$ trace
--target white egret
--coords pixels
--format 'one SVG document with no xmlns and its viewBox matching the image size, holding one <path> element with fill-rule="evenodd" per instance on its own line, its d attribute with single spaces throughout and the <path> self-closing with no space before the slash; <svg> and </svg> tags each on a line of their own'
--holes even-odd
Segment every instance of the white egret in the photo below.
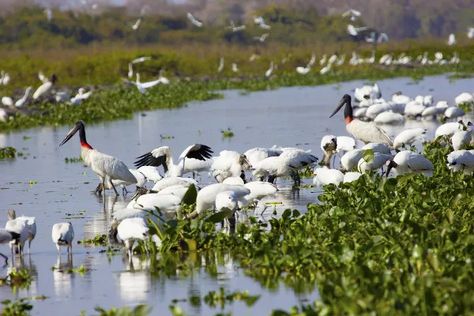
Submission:
<svg viewBox="0 0 474 316">
<path fill-rule="evenodd" d="M 53 74 L 50 79 L 45 82 L 37 88 L 35 92 L 33 94 L 33 99 L 36 100 L 40 98 L 42 96 L 46 95 L 51 89 L 56 82 L 57 80 L 57 76 L 54 74 Z"/>
<path fill-rule="evenodd" d="M 138 18 L 134 24 L 133 23 L 131 27 L 132 29 L 132 30 L 136 31 L 140 27 L 142 19 L 141 21 L 141 18 Z"/>
<path fill-rule="evenodd" d="M 448 38 L 447 44 L 449 45 L 447 46 L 452 46 L 456 44 L 456 39 L 454 34 L 452 33 L 451 33 Z"/>
<path fill-rule="evenodd" d="M 32 87 L 27 87 L 25 90 L 24 95 L 19 99 L 15 102 L 15 106 L 18 107 L 22 107 L 26 102 L 32 89 Z"/>
<path fill-rule="evenodd" d="M 197 27 L 199 27 L 199 28 L 203 26 L 203 23 L 192 15 L 189 11 L 187 14 L 187 17 L 191 23 Z"/>
<path fill-rule="evenodd" d="M 265 73 L 265 77 L 269 78 L 272 74 L 274 69 L 274 65 L 273 61 L 271 61 L 270 66 L 266 71 Z"/>
</svg>

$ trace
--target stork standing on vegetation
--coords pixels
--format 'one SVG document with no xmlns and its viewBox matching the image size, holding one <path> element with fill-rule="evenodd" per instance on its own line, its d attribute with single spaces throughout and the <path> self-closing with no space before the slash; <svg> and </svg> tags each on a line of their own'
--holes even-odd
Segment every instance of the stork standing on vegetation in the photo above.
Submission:
<svg viewBox="0 0 474 316">
<path fill-rule="evenodd" d="M 105 180 L 109 181 L 117 196 L 119 195 L 112 181 L 113 179 L 122 180 L 128 183 L 136 183 L 137 181 L 135 177 L 124 163 L 116 158 L 93 149 L 91 145 L 89 145 L 86 139 L 85 127 L 83 121 L 78 121 L 72 129 L 68 133 L 64 139 L 60 144 L 61 147 L 63 145 L 67 142 L 79 131 L 80 142 L 81 146 L 81 157 L 85 164 L 91 168 L 99 177 L 102 183 L 102 187 L 105 194 Z"/>
<path fill-rule="evenodd" d="M 329 116 L 332 117 L 345 105 L 344 116 L 347 130 L 353 137 L 366 143 L 374 142 L 375 143 L 383 143 L 392 146 L 393 143 L 391 139 L 384 130 L 375 125 L 375 123 L 371 122 L 364 122 L 360 120 L 353 118 L 353 111 L 351 103 L 351 98 L 347 93 L 342 98 L 339 104 L 334 112 Z"/>
</svg>

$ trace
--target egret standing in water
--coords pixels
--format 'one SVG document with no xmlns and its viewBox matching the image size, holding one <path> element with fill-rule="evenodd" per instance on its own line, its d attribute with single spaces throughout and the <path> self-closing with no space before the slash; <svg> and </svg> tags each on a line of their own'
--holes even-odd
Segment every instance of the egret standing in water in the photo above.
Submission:
<svg viewBox="0 0 474 316">
<path fill-rule="evenodd" d="M 81 150 L 81 157 L 85 164 L 91 168 L 98 176 L 102 183 L 102 187 L 105 194 L 105 183 L 107 179 L 118 197 L 119 194 L 112 181 L 113 180 L 122 180 L 128 183 L 136 183 L 137 181 L 135 177 L 124 163 L 116 158 L 93 149 L 91 145 L 89 145 L 86 139 L 85 127 L 83 121 L 77 121 L 75 127 L 70 130 L 64 139 L 60 144 L 61 147 L 63 145 L 68 141 L 79 131 Z"/>
</svg>

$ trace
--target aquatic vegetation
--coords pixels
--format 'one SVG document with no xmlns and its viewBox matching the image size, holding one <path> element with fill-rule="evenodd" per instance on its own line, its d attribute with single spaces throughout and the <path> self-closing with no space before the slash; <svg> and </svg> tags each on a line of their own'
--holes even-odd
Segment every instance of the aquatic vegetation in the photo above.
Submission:
<svg viewBox="0 0 474 316">
<path fill-rule="evenodd" d="M 425 145 L 425 155 L 434 161 L 436 166 L 432 177 L 410 174 L 388 179 L 377 175 L 364 175 L 354 182 L 325 186 L 318 203 L 309 205 L 307 213 L 303 214 L 295 210 L 286 210 L 280 218 L 271 218 L 267 224 L 250 217 L 250 223 L 237 225 L 235 234 L 227 234 L 217 229 L 215 224 L 229 214 L 204 215 L 197 220 L 176 220 L 163 224 L 161 248 L 152 250 L 158 257 L 152 258 L 151 273 L 168 273 L 186 268 L 193 270 L 193 265 L 186 266 L 182 259 L 196 252 L 205 256 L 221 253 L 230 253 L 248 275 L 270 288 L 275 287 L 281 281 L 298 291 L 306 291 L 318 288 L 322 300 L 306 308 L 316 313 L 343 314 L 363 314 L 373 312 L 384 314 L 400 313 L 404 314 L 439 313 L 462 314 L 474 308 L 474 299 L 470 293 L 474 283 L 471 276 L 474 222 L 473 206 L 474 183 L 472 176 L 449 171 L 444 163 L 446 146 L 436 142 Z"/>
<path fill-rule="evenodd" d="M 25 316 L 29 315 L 29 311 L 33 310 L 33 305 L 29 304 L 26 298 L 21 298 L 21 299 L 14 301 L 9 300 L 5 300 L 1 302 L 3 306 L 1 313 L 2 316 Z"/>
<path fill-rule="evenodd" d="M 225 138 L 230 138 L 234 137 L 234 132 L 229 128 L 225 129 L 227 130 L 221 130 L 222 137 Z"/>
<path fill-rule="evenodd" d="M 82 158 L 80 157 L 65 157 L 65 163 L 80 163 L 82 162 Z"/>
<path fill-rule="evenodd" d="M 7 146 L 9 147 L 0 147 L 0 160 L 3 159 L 12 159 L 16 157 L 16 153 L 17 153 L 16 149 L 13 147 Z"/>
<path fill-rule="evenodd" d="M 108 239 L 106 234 L 99 234 L 94 237 L 95 238 L 89 239 L 84 239 L 80 241 L 78 241 L 78 244 L 90 245 L 95 246 L 107 246 L 108 244 Z"/>
<path fill-rule="evenodd" d="M 24 268 L 20 268 L 20 269 L 13 268 L 4 281 L 4 282 L 14 289 L 21 288 L 28 288 L 30 285 L 33 278 L 28 270 Z"/>
<path fill-rule="evenodd" d="M 144 304 L 141 304 L 136 306 L 132 309 L 129 307 L 116 308 L 116 307 L 107 310 L 101 307 L 96 307 L 94 310 L 98 312 L 100 316 L 144 316 L 149 315 L 151 311 L 150 307 Z"/>
</svg>

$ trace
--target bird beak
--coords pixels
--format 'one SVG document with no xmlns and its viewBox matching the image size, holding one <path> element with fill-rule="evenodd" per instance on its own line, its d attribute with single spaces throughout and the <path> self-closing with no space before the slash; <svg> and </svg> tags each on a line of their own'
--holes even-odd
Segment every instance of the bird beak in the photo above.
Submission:
<svg viewBox="0 0 474 316">
<path fill-rule="evenodd" d="M 397 162 L 396 164 L 393 160 L 391 160 L 388 165 L 386 173 L 386 177 L 388 177 L 389 173 L 390 173 L 391 169 L 398 166 Z"/>
<path fill-rule="evenodd" d="M 346 101 L 344 98 L 342 99 L 341 100 L 335 111 L 331 114 L 329 118 L 333 117 L 346 103 Z"/>
<path fill-rule="evenodd" d="M 77 125 L 71 129 L 63 140 L 60 144 L 59 146 L 61 146 L 63 145 L 71 139 L 79 129 L 79 126 Z"/>
</svg>

